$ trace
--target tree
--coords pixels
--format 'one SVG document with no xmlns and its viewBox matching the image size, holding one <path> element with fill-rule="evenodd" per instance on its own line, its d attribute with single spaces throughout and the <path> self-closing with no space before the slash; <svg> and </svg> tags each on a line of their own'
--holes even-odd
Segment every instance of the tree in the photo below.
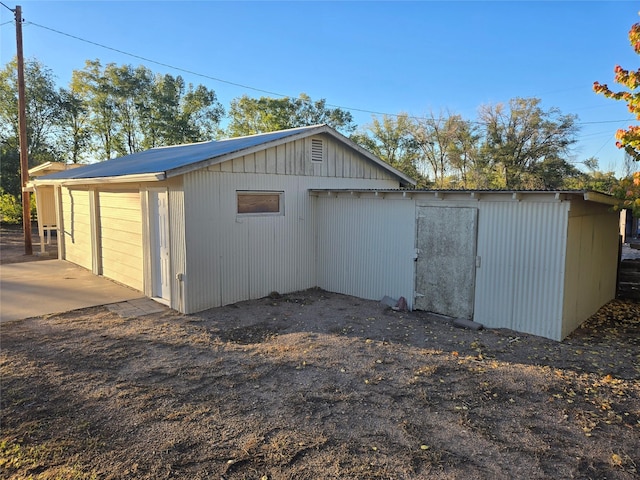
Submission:
<svg viewBox="0 0 640 480">
<path fill-rule="evenodd" d="M 449 161 L 452 169 L 457 172 L 457 185 L 464 189 L 473 187 L 480 188 L 487 188 L 483 181 L 483 167 L 478 150 L 478 144 L 480 137 L 476 129 L 471 122 L 461 120 L 449 152 Z"/>
<path fill-rule="evenodd" d="M 536 163 L 542 162 L 545 158 L 560 157 L 568 152 L 569 147 L 576 141 L 575 136 L 577 132 L 576 117 L 572 115 L 562 115 L 558 109 L 542 110 L 539 98 L 517 98 L 510 100 L 508 109 L 503 104 L 483 106 L 479 115 L 485 130 L 483 153 L 494 162 L 495 167 L 502 170 L 502 188 L 511 189 L 526 188 L 530 181 L 530 174 Z"/>
<path fill-rule="evenodd" d="M 326 124 L 343 133 L 347 134 L 354 131 L 355 127 L 351 113 L 339 108 L 327 108 L 325 98 L 314 102 L 308 95 L 303 93 L 297 98 L 281 98 L 261 97 L 257 99 L 244 95 L 231 101 L 229 113 L 230 121 L 227 131 L 228 136 L 242 136 L 318 124 Z"/>
<path fill-rule="evenodd" d="M 628 89 L 623 91 L 614 92 L 605 84 L 601 84 L 597 81 L 592 85 L 595 92 L 616 100 L 622 100 L 626 102 L 629 112 L 635 115 L 636 119 L 640 121 L 640 69 L 635 71 L 623 69 L 620 65 L 616 65 L 614 69 L 614 81 Z M 619 129 L 616 133 L 617 140 L 616 145 L 637 161 L 640 160 L 640 126 L 629 126 L 629 129 Z M 636 23 L 631 28 L 629 32 L 629 37 L 630 43 L 635 52 L 640 55 L 640 23 Z"/>
<path fill-rule="evenodd" d="M 617 64 L 614 69 L 614 81 L 628 90 L 614 92 L 605 84 L 594 82 L 593 87 L 595 92 L 609 98 L 626 101 L 629 112 L 635 116 L 636 120 L 640 120 L 640 69 L 635 71 L 624 69 Z M 634 172 L 623 178 L 614 193 L 623 200 L 623 206 L 633 210 L 634 215 L 640 215 L 640 172 Z M 619 129 L 616 133 L 616 146 L 624 150 L 627 155 L 636 161 L 640 161 L 640 126 L 629 125 L 628 129 Z M 634 23 L 629 32 L 629 41 L 636 54 L 640 54 L 640 23 Z"/>
<path fill-rule="evenodd" d="M 62 109 L 63 110 L 60 135 L 58 137 L 59 148 L 62 154 L 64 159 L 71 163 L 76 164 L 80 163 L 84 160 L 90 144 L 90 132 L 88 124 L 89 116 L 88 107 L 80 95 L 72 87 L 69 89 L 61 89 L 60 94 Z"/>
<path fill-rule="evenodd" d="M 91 133 L 91 145 L 98 158 L 104 160 L 117 156 L 122 156 L 158 146 L 197 142 L 211 139 L 219 132 L 219 123 L 224 114 L 224 109 L 217 99 L 215 92 L 201 85 L 195 87 L 191 84 L 186 85 L 181 76 L 155 74 L 145 66 L 137 66 L 108 64 L 103 68 L 99 60 L 86 62 L 85 69 L 74 71 L 70 90 L 77 93 L 88 110 L 87 124 Z"/>
<path fill-rule="evenodd" d="M 113 157 L 115 152 L 125 150 L 122 146 L 118 145 L 122 140 L 118 131 L 118 113 L 114 89 L 108 75 L 108 70 L 113 71 L 114 63 L 103 68 L 99 60 L 86 60 L 84 70 L 75 70 L 72 74 L 71 88 L 79 94 L 88 107 L 89 115 L 88 123 L 92 138 L 91 144 L 93 152 L 97 160 L 107 160 Z"/>
<path fill-rule="evenodd" d="M 413 122 L 410 129 L 414 142 L 420 153 L 419 161 L 423 169 L 429 169 L 433 176 L 435 188 L 444 188 L 448 186 L 446 181 L 447 173 L 453 166 L 453 162 L 456 162 L 456 168 L 465 178 L 471 155 L 471 137 L 468 123 L 464 122 L 461 116 L 448 114 L 435 117 L 432 112 L 428 118 L 420 119 Z"/>
<path fill-rule="evenodd" d="M 364 131 L 352 135 L 351 139 L 390 165 L 418 181 L 419 186 L 425 186 L 428 180 L 419 173 L 417 164 L 418 154 L 417 146 L 412 135 L 412 121 L 406 113 L 401 113 L 395 116 L 383 115 L 381 119 L 374 116 L 371 124 L 367 125 Z"/>
<path fill-rule="evenodd" d="M 54 161 L 60 159 L 56 140 L 63 113 L 59 92 L 56 88 L 52 71 L 36 60 L 26 60 L 24 64 L 27 130 L 29 165 L 35 166 L 47 161 Z M 16 182 L 20 177 L 18 111 L 17 60 L 12 59 L 0 72 L 0 142 L 2 146 L 2 160 L 0 186 L 8 193 L 16 196 L 20 195 L 20 181 Z"/>
</svg>

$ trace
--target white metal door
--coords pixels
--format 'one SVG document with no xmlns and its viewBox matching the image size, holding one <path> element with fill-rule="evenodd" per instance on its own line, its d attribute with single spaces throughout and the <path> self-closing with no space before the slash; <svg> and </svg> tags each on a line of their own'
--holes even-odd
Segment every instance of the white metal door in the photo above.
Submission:
<svg viewBox="0 0 640 480">
<path fill-rule="evenodd" d="M 166 190 L 150 190 L 149 195 L 151 254 L 152 296 L 170 301 L 170 263 L 168 194 Z"/>
<path fill-rule="evenodd" d="M 473 315 L 475 281 L 477 230 L 477 208 L 428 207 L 417 207 L 417 235 L 418 257 L 416 265 L 416 293 L 415 308 L 456 318 L 471 319 Z"/>
</svg>

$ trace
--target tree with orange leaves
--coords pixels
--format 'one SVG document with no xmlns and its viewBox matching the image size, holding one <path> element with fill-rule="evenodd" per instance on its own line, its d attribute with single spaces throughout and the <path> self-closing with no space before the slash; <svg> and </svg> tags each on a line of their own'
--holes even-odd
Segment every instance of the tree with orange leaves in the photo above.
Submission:
<svg viewBox="0 0 640 480">
<path fill-rule="evenodd" d="M 605 84 L 594 82 L 593 89 L 597 93 L 616 100 L 626 101 L 629 112 L 633 114 L 640 121 L 640 69 L 635 71 L 624 69 L 617 64 L 614 69 L 614 81 L 628 89 L 628 90 L 614 92 Z M 640 172 L 636 172 L 631 177 L 621 180 L 616 194 L 625 200 L 623 208 L 629 208 L 633 210 L 635 215 L 640 214 Z M 616 133 L 616 146 L 625 150 L 626 154 L 636 161 L 640 161 L 640 126 L 631 125 L 626 129 L 619 129 Z M 640 23 L 636 23 L 631 28 L 629 32 L 630 43 L 635 52 L 640 55 Z"/>
</svg>

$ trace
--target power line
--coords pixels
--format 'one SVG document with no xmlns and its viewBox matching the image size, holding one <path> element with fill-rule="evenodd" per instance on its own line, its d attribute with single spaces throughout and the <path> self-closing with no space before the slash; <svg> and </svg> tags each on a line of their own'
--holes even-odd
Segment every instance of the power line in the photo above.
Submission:
<svg viewBox="0 0 640 480">
<path fill-rule="evenodd" d="M 96 46 L 144 61 L 189 74 L 222 83 L 262 93 L 279 97 L 294 98 L 293 96 L 267 90 L 223 79 L 155 60 L 96 42 L 49 27 L 32 22 L 26 23 L 82 42 Z M 398 117 L 403 115 L 402 113 L 398 114 L 376 111 L 327 103 L 326 105 L 333 108 L 339 108 L 345 110 L 384 116 Z M 577 122 L 576 125 L 584 125 L 626 122 L 636 120 L 633 118 L 625 119 L 587 122 Z M 407 118 L 417 120 L 424 120 L 428 117 L 407 115 Z M 470 121 L 469 123 L 481 125 L 484 122 L 474 121 Z M 442 118 L 432 119 L 439 122 Z M 7 8 L 2 2 L 0 3 Z"/>
<path fill-rule="evenodd" d="M 28 24 L 51 31 L 58 34 L 106 49 L 151 63 L 179 71 L 227 84 L 263 93 L 284 97 L 288 97 L 290 96 L 278 93 L 222 79 L 193 71 L 162 62 L 151 59 L 108 46 L 92 41 L 70 34 L 48 27 L 32 22 L 28 22 Z"/>
<path fill-rule="evenodd" d="M 2 2 L 0 2 L 0 5 L 4 6 L 4 7 L 10 11 L 15 13 L 15 9 L 13 9 L 9 7 L 5 4 Z"/>
</svg>

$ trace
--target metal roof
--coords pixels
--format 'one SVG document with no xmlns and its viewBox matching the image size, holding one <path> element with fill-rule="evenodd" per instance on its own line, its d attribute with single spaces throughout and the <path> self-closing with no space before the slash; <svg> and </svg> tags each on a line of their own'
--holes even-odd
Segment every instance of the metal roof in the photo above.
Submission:
<svg viewBox="0 0 640 480">
<path fill-rule="evenodd" d="M 415 181 L 362 148 L 327 125 L 314 125 L 305 127 L 215 141 L 156 148 L 109 160 L 80 167 L 76 169 L 62 171 L 40 177 L 33 183 L 58 183 L 55 181 L 69 181 L 80 182 L 84 180 L 120 181 L 147 180 L 159 180 L 223 162 L 244 154 L 250 153 L 252 149 L 260 149 L 317 134 L 325 133 L 348 145 L 400 179 L 403 185 L 415 185 Z"/>
<path fill-rule="evenodd" d="M 41 180 L 70 179 L 82 179 L 163 173 L 182 167 L 218 157 L 299 134 L 314 127 L 304 127 L 293 129 L 223 140 L 156 148 L 113 159 L 84 166 L 76 169 L 63 171 L 41 177 Z"/>
</svg>

